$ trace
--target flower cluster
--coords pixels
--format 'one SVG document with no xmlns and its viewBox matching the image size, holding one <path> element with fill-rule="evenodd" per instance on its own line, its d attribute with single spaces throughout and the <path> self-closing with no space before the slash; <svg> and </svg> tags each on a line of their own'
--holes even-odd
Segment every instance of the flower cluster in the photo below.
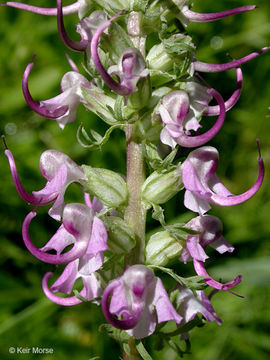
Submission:
<svg viewBox="0 0 270 360">
<path fill-rule="evenodd" d="M 191 11 L 188 0 L 163 1 L 140 0 L 96 1 L 79 0 L 63 8 L 61 0 L 57 0 L 57 7 L 47 9 L 9 1 L 4 5 L 44 15 L 56 16 L 60 39 L 70 50 L 84 53 L 87 76 L 82 75 L 72 60 L 68 57 L 72 70 L 64 75 L 61 82 L 61 93 L 54 98 L 37 102 L 33 98 L 27 84 L 33 64 L 32 58 L 23 75 L 22 89 L 26 101 L 33 111 L 46 118 L 56 120 L 61 128 L 76 120 L 77 107 L 81 104 L 101 118 L 109 127 L 104 136 L 92 131 L 90 136 L 79 126 L 77 140 L 86 148 L 94 149 L 105 143 L 115 128 L 124 129 L 127 141 L 127 172 L 126 177 L 109 170 L 85 165 L 79 166 L 66 155 L 56 150 L 46 150 L 40 157 L 40 172 L 47 181 L 43 189 L 28 194 L 20 181 L 12 153 L 6 147 L 5 154 L 8 159 L 14 184 L 20 197 L 35 208 L 25 218 L 22 229 L 24 243 L 33 256 L 47 263 L 66 266 L 59 278 L 50 286 L 47 281 L 54 274 L 46 273 L 42 282 L 44 293 L 51 301 L 68 307 L 89 300 L 101 306 L 106 320 L 115 328 L 125 330 L 129 336 L 139 339 L 149 336 L 155 332 L 167 339 L 171 335 L 158 324 L 172 321 L 176 324 L 174 334 L 181 334 L 187 339 L 185 324 L 197 319 L 198 326 L 203 320 L 221 322 L 210 302 L 211 295 L 203 290 L 208 286 L 215 290 L 229 291 L 241 281 L 241 274 L 225 285 L 211 278 L 204 265 L 208 258 L 205 248 L 209 245 L 221 254 L 235 250 L 222 236 L 222 223 L 217 217 L 205 214 L 211 209 L 210 204 L 220 206 L 233 206 L 247 201 L 260 189 L 264 175 L 264 166 L 258 145 L 258 178 L 248 191 L 234 196 L 223 184 L 217 175 L 218 151 L 214 147 L 205 145 L 221 130 L 227 112 L 236 104 L 241 94 L 243 75 L 240 66 L 270 49 L 265 47 L 240 59 L 221 64 L 207 64 L 196 59 L 195 50 L 191 37 L 180 31 L 191 22 L 212 21 L 240 13 L 254 10 L 257 6 L 245 6 L 217 13 L 201 14 Z M 52 204 L 47 214 L 60 223 L 58 230 L 42 248 L 37 248 L 29 236 L 29 225 L 36 215 L 38 206 Z M 237 87 L 226 102 L 218 91 L 206 84 L 198 72 L 218 72 L 236 68 Z M 161 205 L 180 191 L 184 191 L 184 206 L 197 215 L 187 223 L 167 225 Z M 172 259 L 186 263 L 191 259 L 197 276 L 187 280 L 175 273 L 168 265 Z M 78 12 L 79 20 L 76 30 L 82 38 L 74 42 L 66 33 L 63 16 Z M 163 230 L 153 234 L 145 246 L 145 231 L 146 211 L 153 208 L 152 217 L 160 222 Z M 65 191 L 71 183 L 79 184 L 86 203 L 66 203 L 64 199 Z M 161 279 L 154 274 L 155 269 L 173 277 L 176 283 L 172 290 L 166 290 Z M 178 146 L 194 149 L 181 164 L 176 157 Z M 208 131 L 201 131 L 204 116 L 218 117 Z M 147 38 L 155 32 L 157 40 L 149 50 L 146 44 Z M 165 158 L 159 152 L 160 142 L 167 146 L 168 154 Z M 145 180 L 143 160 L 149 164 L 149 175 Z M 79 277 L 84 285 L 78 294 L 76 290 Z M 213 99 L 217 105 L 209 105 Z M 69 294 L 63 297 L 55 293 Z"/>
</svg>

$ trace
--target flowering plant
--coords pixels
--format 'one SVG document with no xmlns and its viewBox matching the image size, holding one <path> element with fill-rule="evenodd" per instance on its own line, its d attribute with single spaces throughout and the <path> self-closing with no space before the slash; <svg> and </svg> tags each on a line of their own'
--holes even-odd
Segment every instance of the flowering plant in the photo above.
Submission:
<svg viewBox="0 0 270 360">
<path fill-rule="evenodd" d="M 40 172 L 47 181 L 43 189 L 29 194 L 20 180 L 13 155 L 4 142 L 14 184 L 20 197 L 34 207 L 25 218 L 22 228 L 23 241 L 33 256 L 46 263 L 65 266 L 61 276 L 50 285 L 48 280 L 53 275 L 50 271 L 44 275 L 42 285 L 45 295 L 52 301 L 60 305 L 69 306 L 88 301 L 100 306 L 110 326 L 105 326 L 110 334 L 121 330 L 118 338 L 122 344 L 125 358 L 132 359 L 135 355 L 150 359 L 141 339 L 154 334 L 182 354 L 173 337 L 178 336 L 188 344 L 189 330 L 208 321 L 222 322 L 210 303 L 212 295 L 207 286 L 219 291 L 230 291 L 241 281 L 241 274 L 228 283 L 218 282 L 207 273 L 204 264 L 208 257 L 205 250 L 208 244 L 222 254 L 235 250 L 222 236 L 222 224 L 218 218 L 207 214 L 211 205 L 232 206 L 248 201 L 259 190 L 264 176 L 264 166 L 258 142 L 258 175 L 250 189 L 239 195 L 233 195 L 218 177 L 218 152 L 216 148 L 206 145 L 220 130 L 224 123 L 226 112 L 236 104 L 241 92 L 243 75 L 240 66 L 270 49 L 265 47 L 242 58 L 221 64 L 207 64 L 196 59 L 196 48 L 187 30 L 188 23 L 213 21 L 243 12 L 255 10 L 256 6 L 245 6 L 219 13 L 201 14 L 191 11 L 189 1 L 80 1 L 63 8 L 61 0 L 57 0 L 57 8 L 46 9 L 10 2 L 5 5 L 56 17 L 60 38 L 68 48 L 84 55 L 86 72 L 82 75 L 73 61 L 68 57 L 72 70 L 63 76 L 60 87 L 61 93 L 53 98 L 37 102 L 30 93 L 28 82 L 34 63 L 33 57 L 24 71 L 22 86 L 25 99 L 32 110 L 47 118 L 55 120 L 61 128 L 76 120 L 76 110 L 81 103 L 109 126 L 103 136 L 92 129 L 89 134 L 80 124 L 77 134 L 78 141 L 84 148 L 92 150 L 100 148 L 108 141 L 114 129 L 122 130 L 126 139 L 127 172 L 124 176 L 108 169 L 76 164 L 70 157 L 56 150 L 46 150 L 40 157 Z M 47 213 L 61 224 L 54 236 L 41 248 L 37 248 L 29 233 L 30 224 L 37 214 L 40 206 L 52 204 Z M 200 73 L 225 71 L 236 68 L 237 87 L 225 102 L 219 92 L 205 83 Z M 187 223 L 167 224 L 162 206 L 180 191 L 184 192 L 184 206 L 195 213 L 195 217 Z M 185 278 L 170 268 L 170 260 L 185 262 L 193 261 L 196 276 Z M 77 31 L 81 38 L 80 42 L 72 40 L 65 29 L 64 16 L 78 12 Z M 79 184 L 85 203 L 65 203 L 65 192 L 71 183 Z M 160 222 L 163 231 L 157 231 L 145 242 L 146 215 L 149 210 L 155 220 Z M 158 274 L 163 272 L 174 279 L 174 287 L 166 289 Z M 205 117 L 217 116 L 211 128 L 204 131 Z M 179 148 L 191 149 L 185 159 L 179 159 Z M 80 277 L 83 284 L 82 290 L 71 293 Z M 167 322 L 173 322 L 173 330 L 168 330 Z M 56 293 L 69 294 L 63 297 Z M 56 254 L 49 253 L 52 249 Z"/>
</svg>

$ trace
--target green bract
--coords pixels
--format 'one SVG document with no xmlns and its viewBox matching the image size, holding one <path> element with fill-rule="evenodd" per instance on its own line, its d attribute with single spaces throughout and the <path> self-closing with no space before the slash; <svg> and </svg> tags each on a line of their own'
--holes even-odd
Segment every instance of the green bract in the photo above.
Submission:
<svg viewBox="0 0 270 360">
<path fill-rule="evenodd" d="M 88 181 L 81 181 L 81 183 L 85 188 L 86 191 L 93 195 L 97 196 L 101 202 L 105 205 L 109 207 L 116 208 L 123 206 L 127 204 L 128 196 L 128 191 L 126 183 L 124 179 L 118 174 L 110 170 L 106 169 L 99 168 L 95 168 L 85 165 L 81 165 L 84 171 L 88 178 Z"/>
<path fill-rule="evenodd" d="M 179 175 L 179 169 L 174 169 L 167 172 L 161 172 L 155 171 L 147 178 L 142 187 L 142 195 L 144 200 L 151 203 L 162 204 L 166 202 L 179 192 L 183 188 L 183 184 L 181 183 L 181 179 Z"/>
<path fill-rule="evenodd" d="M 146 246 L 145 253 L 146 259 L 146 263 L 153 265 L 165 266 L 170 260 L 179 256 L 184 246 L 185 241 L 181 241 L 177 240 L 173 237 L 172 237 L 168 231 L 162 231 L 158 232 L 151 236 Z"/>
<path fill-rule="evenodd" d="M 106 227 L 108 235 L 108 242 L 107 242 L 109 249 L 113 252 L 117 254 L 129 253 L 133 249 L 136 244 L 135 235 L 133 230 L 128 225 L 124 220 L 119 217 L 110 216 L 106 216 L 102 219 Z"/>
</svg>

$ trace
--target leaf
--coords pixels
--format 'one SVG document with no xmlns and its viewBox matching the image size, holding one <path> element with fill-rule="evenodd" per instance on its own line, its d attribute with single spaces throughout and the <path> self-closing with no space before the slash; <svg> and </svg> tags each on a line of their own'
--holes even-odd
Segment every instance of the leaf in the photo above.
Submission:
<svg viewBox="0 0 270 360">
<path fill-rule="evenodd" d="M 99 326 L 99 330 L 100 332 L 105 334 L 117 341 L 121 343 L 127 343 L 130 337 L 124 330 L 117 329 L 111 325 L 109 324 L 102 324 Z"/>
<path fill-rule="evenodd" d="M 90 150 L 94 150 L 101 147 L 102 146 L 108 141 L 113 130 L 119 128 L 123 128 L 125 124 L 118 124 L 120 123 L 113 125 L 106 131 L 104 136 L 103 137 L 93 129 L 90 130 L 93 140 L 90 138 L 82 124 L 80 124 L 78 129 L 77 132 L 77 139 L 81 146 Z M 84 137 L 90 144 L 86 144 L 81 138 L 81 133 Z"/>
<path fill-rule="evenodd" d="M 139 353 L 143 359 L 144 360 L 153 360 L 149 353 L 148 353 L 143 344 L 142 341 L 137 342 L 139 343 L 136 342 L 136 347 Z"/>
<path fill-rule="evenodd" d="M 150 167 L 154 170 L 160 171 L 165 170 L 169 170 L 176 167 L 173 164 L 173 162 L 178 150 L 178 148 L 176 148 L 169 153 L 164 159 L 162 159 L 158 152 L 157 147 L 155 144 L 151 143 L 144 143 L 143 152 L 144 150 L 144 155 Z"/>
<path fill-rule="evenodd" d="M 162 226 L 165 226 L 164 209 L 160 206 L 156 204 L 153 203 L 152 205 L 153 207 L 152 218 L 160 222 Z"/>
<path fill-rule="evenodd" d="M 74 296 L 83 302 L 91 302 L 100 301 L 101 299 L 101 297 L 100 296 L 89 300 L 84 298 L 84 296 L 83 298 L 77 290 L 73 290 Z"/>
<path fill-rule="evenodd" d="M 172 269 L 156 265 L 148 265 L 149 268 L 160 270 L 169 275 L 181 285 L 189 288 L 192 290 L 201 290 L 207 287 L 208 285 L 202 280 L 206 277 L 204 276 L 196 276 L 185 278 L 182 277 L 176 274 Z"/>
</svg>

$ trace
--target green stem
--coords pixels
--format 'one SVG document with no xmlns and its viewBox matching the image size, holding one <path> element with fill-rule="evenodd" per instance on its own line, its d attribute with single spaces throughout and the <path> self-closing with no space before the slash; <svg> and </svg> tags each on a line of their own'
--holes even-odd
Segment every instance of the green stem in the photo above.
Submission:
<svg viewBox="0 0 270 360">
<path fill-rule="evenodd" d="M 126 130 L 127 152 L 127 182 L 129 193 L 129 201 L 125 213 L 124 219 L 132 228 L 136 236 L 137 244 L 132 253 L 128 256 L 127 263 L 131 264 L 142 263 L 144 262 L 145 232 L 146 216 L 146 210 L 141 198 L 141 191 L 142 185 L 145 179 L 145 171 L 144 158 L 142 152 L 142 145 L 136 142 L 133 137 L 134 125 L 127 125 Z"/>
<path fill-rule="evenodd" d="M 123 360 L 142 360 L 142 358 L 139 353 L 137 349 L 135 344 L 135 340 L 134 338 L 130 338 L 128 343 L 130 352 L 128 355 L 123 349 Z"/>
</svg>

